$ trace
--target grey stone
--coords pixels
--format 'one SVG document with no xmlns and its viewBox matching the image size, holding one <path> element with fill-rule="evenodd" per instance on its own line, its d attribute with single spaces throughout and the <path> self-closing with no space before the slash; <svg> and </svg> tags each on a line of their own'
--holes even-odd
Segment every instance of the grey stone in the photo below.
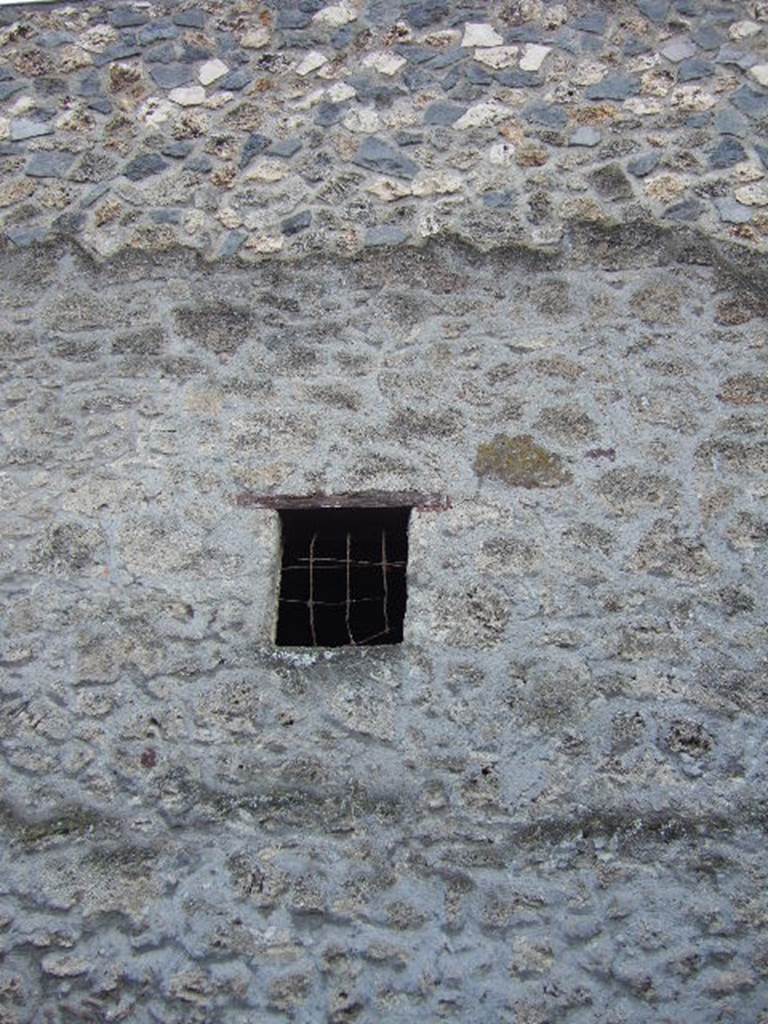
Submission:
<svg viewBox="0 0 768 1024">
<path fill-rule="evenodd" d="M 746 159 L 747 155 L 741 143 L 731 137 L 727 137 L 722 139 L 719 143 L 709 154 L 709 162 L 711 167 L 718 169 L 729 167 Z"/>
<path fill-rule="evenodd" d="M 190 140 L 180 140 L 178 141 L 171 141 L 164 145 L 161 152 L 165 156 L 175 159 L 183 159 L 187 157 L 192 150 L 194 145 Z"/>
<path fill-rule="evenodd" d="M 145 153 L 134 158 L 124 167 L 123 174 L 132 181 L 138 181 L 163 172 L 169 166 L 165 160 L 157 153 Z"/>
<path fill-rule="evenodd" d="M 437 54 L 441 56 L 440 52 L 431 47 L 424 47 L 415 45 L 395 46 L 395 52 L 400 56 L 407 60 L 409 64 L 423 64 L 435 58 Z M 466 55 L 466 51 L 458 47 L 458 51 L 454 48 L 453 52 L 459 52 L 460 58 Z"/>
<path fill-rule="evenodd" d="M 297 153 L 302 147 L 302 143 L 300 139 L 295 137 L 284 139 L 279 139 L 272 141 L 267 150 L 268 155 L 289 159 Z"/>
<path fill-rule="evenodd" d="M 428 106 L 424 112 L 424 123 L 428 125 L 433 125 L 452 126 L 466 111 L 468 106 L 446 101 L 436 101 Z"/>
<path fill-rule="evenodd" d="M 632 36 L 625 41 L 623 48 L 623 52 L 625 56 L 630 57 L 638 56 L 645 53 L 649 52 L 650 48 L 647 42 L 636 37 Z"/>
<path fill-rule="evenodd" d="M 54 130 L 53 124 L 49 122 L 39 121 L 23 118 L 20 118 L 11 120 L 10 133 L 10 137 L 12 141 L 19 141 L 31 138 L 53 134 Z"/>
<path fill-rule="evenodd" d="M 598 83 L 588 86 L 585 91 L 586 98 L 596 100 L 623 100 L 638 93 L 640 89 L 640 83 L 636 77 L 621 73 L 612 73 L 607 75 Z"/>
<path fill-rule="evenodd" d="M 4 101 L 8 99 L 23 88 L 23 82 L 11 80 L 0 81 L 0 102 Z"/>
<path fill-rule="evenodd" d="M 376 136 L 370 136 L 364 140 L 358 148 L 354 162 L 359 165 L 382 174 L 409 179 L 414 177 L 419 169 L 418 164 L 403 154 L 393 146 L 384 140 Z"/>
<path fill-rule="evenodd" d="M 103 50 L 94 54 L 92 58 L 95 66 L 100 67 L 118 61 L 126 60 L 137 55 L 141 52 L 139 46 L 135 44 L 126 42 L 119 42 L 107 47 Z"/>
<path fill-rule="evenodd" d="M 329 102 L 321 102 L 315 109 L 313 116 L 313 122 L 321 127 L 329 127 L 341 121 L 345 109 L 340 104 Z"/>
<path fill-rule="evenodd" d="M 476 62 L 470 62 L 463 67 L 464 74 L 469 83 L 475 86 L 487 86 L 492 84 L 494 80 L 493 76 L 487 68 Z"/>
<path fill-rule="evenodd" d="M 678 80 L 682 82 L 698 80 L 705 78 L 710 77 L 714 74 L 714 67 L 710 62 L 697 57 L 692 57 L 681 62 L 678 67 Z"/>
<path fill-rule="evenodd" d="M 454 66 L 466 57 L 466 51 L 460 47 L 453 47 L 439 52 L 432 59 L 430 63 L 430 70 L 437 70 Z"/>
<path fill-rule="evenodd" d="M 664 219 L 680 222 L 689 222 L 697 220 L 704 213 L 704 204 L 699 200 L 694 198 L 690 198 L 667 208 L 662 215 Z"/>
<path fill-rule="evenodd" d="M 311 14 L 295 9 L 280 7 L 277 13 L 277 19 L 276 24 L 278 29 L 303 29 L 308 27 L 311 22 Z"/>
<path fill-rule="evenodd" d="M 745 223 L 751 220 L 753 215 L 752 209 L 739 203 L 734 199 L 730 197 L 724 197 L 713 200 L 718 212 L 721 220 L 726 223 L 734 223 L 736 224 Z"/>
<path fill-rule="evenodd" d="M 538 74 L 534 72 L 514 69 L 498 71 L 496 77 L 496 81 L 501 85 L 507 88 L 522 89 L 532 89 L 541 84 L 542 80 Z"/>
<path fill-rule="evenodd" d="M 716 50 L 726 41 L 721 33 L 713 26 L 705 23 L 694 26 L 691 32 L 691 38 L 699 47 L 705 50 Z"/>
<path fill-rule="evenodd" d="M 676 36 L 663 44 L 660 49 L 661 54 L 667 59 L 673 62 L 678 63 L 686 59 L 694 56 L 696 52 L 696 48 L 687 36 Z"/>
<path fill-rule="evenodd" d="M 62 150 L 37 151 L 32 155 L 26 168 L 26 174 L 31 177 L 54 178 L 61 178 L 67 173 L 75 158 L 75 154 Z"/>
<path fill-rule="evenodd" d="M 285 219 L 281 223 L 281 229 L 283 234 L 290 236 L 301 232 L 309 227 L 312 221 L 312 213 L 308 210 L 304 210 Z"/>
<path fill-rule="evenodd" d="M 405 12 L 405 17 L 409 24 L 418 29 L 424 29 L 434 24 L 442 19 L 447 15 L 449 8 L 446 0 L 420 0 L 420 2 L 408 3 Z"/>
<path fill-rule="evenodd" d="M 16 247 L 26 247 L 44 241 L 47 236 L 48 232 L 47 228 L 43 225 L 25 226 L 27 225 L 12 225 L 5 228 L 5 235 Z"/>
<path fill-rule="evenodd" d="M 506 191 L 503 192 L 493 191 L 482 193 L 481 197 L 484 205 L 491 209 L 502 209 L 511 207 L 515 205 L 515 193 Z"/>
<path fill-rule="evenodd" d="M 566 109 L 561 106 L 553 104 L 541 104 L 527 107 L 523 112 L 525 118 L 528 122 L 550 128 L 563 129 L 568 122 L 568 115 Z"/>
<path fill-rule="evenodd" d="M 76 42 L 76 37 L 72 32 L 51 30 L 53 31 L 42 32 L 37 36 L 36 41 L 38 45 L 46 49 L 53 49 Z"/>
<path fill-rule="evenodd" d="M 747 122 L 741 114 L 728 107 L 724 107 L 716 112 L 714 120 L 714 126 L 716 131 L 721 134 L 729 135 L 744 136 L 750 130 Z"/>
<path fill-rule="evenodd" d="M 148 64 L 160 63 L 167 64 L 174 62 L 177 58 L 177 46 L 171 41 L 159 44 L 144 52 L 143 57 L 144 61 Z"/>
<path fill-rule="evenodd" d="M 76 94 L 85 97 L 91 97 L 103 95 L 103 86 L 101 76 L 97 70 L 91 69 L 79 78 L 76 88 Z"/>
<path fill-rule="evenodd" d="M 197 173 L 208 174 L 213 168 L 213 162 L 210 157 L 205 154 L 201 154 L 191 158 L 186 162 L 185 167 L 191 171 Z"/>
<path fill-rule="evenodd" d="M 744 85 L 730 95 L 730 101 L 739 111 L 752 118 L 764 116 L 768 111 L 768 94 L 756 91 L 749 86 Z"/>
<path fill-rule="evenodd" d="M 205 26 L 205 12 L 199 8 L 192 8 L 174 14 L 172 20 L 175 25 L 186 28 L 203 29 Z"/>
<path fill-rule="evenodd" d="M 650 151 L 629 161 L 627 166 L 630 173 L 635 177 L 640 178 L 644 177 L 653 171 L 658 165 L 662 155 L 656 151 Z"/>
<path fill-rule="evenodd" d="M 193 81 L 194 73 L 190 66 L 182 63 L 153 65 L 150 71 L 150 75 L 157 85 L 164 89 L 169 90 L 183 86 Z"/>
<path fill-rule="evenodd" d="M 640 13 L 650 20 L 656 23 L 664 23 L 668 16 L 670 4 L 667 0 L 637 0 L 637 5 Z"/>
<path fill-rule="evenodd" d="M 569 137 L 569 145 L 574 146 L 592 147 L 596 145 L 601 141 L 602 133 L 592 126 L 581 126 Z"/>
<path fill-rule="evenodd" d="M 250 84 L 253 80 L 252 76 L 245 70 L 240 67 L 231 71 L 215 83 L 215 87 L 228 91 L 240 91 Z"/>
<path fill-rule="evenodd" d="M 758 56 L 753 53 L 747 53 L 735 46 L 729 45 L 723 45 L 715 58 L 715 63 L 736 66 L 743 70 L 747 70 L 759 62 Z"/>
<path fill-rule="evenodd" d="M 585 14 L 572 19 L 570 23 L 571 27 L 580 31 L 602 35 L 606 30 L 608 18 L 606 12 L 598 9 L 595 9 Z"/>
<path fill-rule="evenodd" d="M 135 9 L 128 7 L 118 7 L 109 12 L 109 18 L 110 24 L 117 28 L 137 27 L 145 24 L 149 20 L 148 15 L 145 11 Z"/>
<path fill-rule="evenodd" d="M 383 225 L 369 228 L 365 232 L 363 242 L 366 247 L 383 247 L 394 246 L 404 243 L 408 238 L 408 232 L 401 228 L 394 225 Z"/>
<path fill-rule="evenodd" d="M 111 113 L 113 108 L 110 100 L 104 96 L 99 97 L 94 97 L 88 100 L 87 105 L 88 109 L 94 110 L 105 115 Z"/>
<path fill-rule="evenodd" d="M 254 157 L 268 149 L 270 145 L 270 138 L 259 133 L 252 133 L 248 137 L 243 146 L 239 163 L 241 169 L 247 166 Z"/>
<path fill-rule="evenodd" d="M 145 46 L 162 40 L 173 39 L 177 38 L 179 34 L 178 28 L 170 22 L 164 21 L 158 21 L 147 24 L 140 28 L 136 36 L 137 41 L 140 46 Z"/>
<path fill-rule="evenodd" d="M 768 145 L 763 145 L 756 142 L 755 141 L 754 146 L 755 151 L 764 167 L 768 170 Z"/>
<path fill-rule="evenodd" d="M 182 210 L 164 208 L 150 211 L 150 219 L 154 222 L 160 224 L 170 224 L 177 225 L 181 223 L 182 219 Z"/>
<path fill-rule="evenodd" d="M 226 235 L 219 251 L 220 255 L 225 258 L 235 255 L 247 238 L 247 233 L 238 231 L 230 231 Z"/>
</svg>

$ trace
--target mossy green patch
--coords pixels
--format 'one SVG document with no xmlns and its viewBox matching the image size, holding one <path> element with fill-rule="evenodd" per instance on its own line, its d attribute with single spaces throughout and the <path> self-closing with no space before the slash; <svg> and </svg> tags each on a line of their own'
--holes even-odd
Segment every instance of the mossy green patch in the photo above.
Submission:
<svg viewBox="0 0 768 1024">
<path fill-rule="evenodd" d="M 535 443 L 530 435 L 509 436 L 498 434 L 490 441 L 478 446 L 474 467 L 478 476 L 486 476 L 501 480 L 509 486 L 529 488 L 554 487 L 568 483 L 572 478 L 571 473 L 564 468 L 560 457 Z"/>
</svg>

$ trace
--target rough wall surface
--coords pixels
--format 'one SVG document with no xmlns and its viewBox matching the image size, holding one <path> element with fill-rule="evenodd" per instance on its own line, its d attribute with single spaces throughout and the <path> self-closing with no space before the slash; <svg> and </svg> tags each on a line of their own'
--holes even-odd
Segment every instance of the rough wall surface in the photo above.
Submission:
<svg viewBox="0 0 768 1024">
<path fill-rule="evenodd" d="M 754 74 L 766 41 L 762 4 L 475 5 L 426 1 L 403 8 L 314 4 L 108 5 L 14 11 L 5 41 L 8 125 L 2 187 L 23 189 L 8 205 L 0 256 L 0 501 L 3 631 L 0 652 L 0 1022 L 8 1024 L 127 1021 L 193 1024 L 446 1021 L 517 1024 L 764 1024 L 768 1019 L 766 568 L 768 466 L 764 230 L 759 204 L 738 203 L 734 189 L 761 188 L 760 114 L 739 109 L 733 95 L 767 98 Z M 277 649 L 273 642 L 279 550 L 277 513 L 253 505 L 253 495 L 376 491 L 443 493 L 447 506 L 413 513 L 404 645 L 330 651 Z M 114 69 L 200 68 L 217 58 L 254 79 L 210 106 L 188 152 L 168 155 L 187 108 L 138 133 L 127 94 L 111 87 Z M 408 122 L 387 120 L 428 77 L 454 74 L 459 104 L 472 108 L 488 88 L 516 111 L 538 102 L 568 113 L 567 132 L 515 115 L 452 135 L 450 126 Z M 389 151 L 422 167 L 407 180 L 341 165 L 350 111 L 381 116 Z M 298 48 L 324 53 L 314 90 L 345 80 L 328 39 L 353 48 L 356 98 L 319 98 L 296 114 Z M 302 134 L 290 177 L 253 184 L 239 165 L 253 128 L 275 140 Z M 691 224 L 666 216 L 627 162 L 654 150 L 660 176 L 684 181 Z M 556 91 L 549 72 L 572 82 L 574 62 L 640 83 L 625 100 Z M 712 103 L 693 111 L 671 101 L 685 84 L 648 94 L 641 54 L 672 78 L 691 60 Z M 73 168 L 93 158 L 104 180 L 36 179 L 23 195 L 29 162 L 71 148 Z M 62 54 L 90 54 L 93 94 L 61 91 Z M 71 136 L 18 135 L 18 121 L 58 124 L 57 103 L 86 120 Z M 454 163 L 463 183 L 455 193 L 413 193 L 422 175 Z M 550 47 L 535 78 L 510 86 L 526 45 Z M 603 169 L 630 194 L 567 196 Z M 136 182 L 120 174 L 140 146 L 166 165 Z M 650 128 L 630 99 L 654 94 L 672 122 Z M 713 170 L 710 148 L 742 146 L 739 162 Z M 569 147 L 566 136 L 587 127 L 601 135 L 592 148 Z M 217 129 L 243 103 L 262 122 Z M 312 192 L 310 225 L 294 231 L 279 226 L 302 209 Z M 231 193 L 212 181 L 216 168 L 236 166 Z M 221 227 L 223 205 L 243 212 L 243 226 Z M 127 149 L 109 145 L 112 120 L 123 126 Z M 341 119 L 317 125 L 326 104 L 341 105 Z M 383 180 L 412 188 L 387 202 Z M 150 32 L 140 59 L 125 39 Z M 531 147 L 547 156 L 539 167 L 520 162 Z M 118 208 L 109 228 L 95 219 L 108 203 Z M 461 47 L 469 22 L 476 38 L 494 46 Z M 550 195 L 539 221 L 532 196 Z"/>
</svg>

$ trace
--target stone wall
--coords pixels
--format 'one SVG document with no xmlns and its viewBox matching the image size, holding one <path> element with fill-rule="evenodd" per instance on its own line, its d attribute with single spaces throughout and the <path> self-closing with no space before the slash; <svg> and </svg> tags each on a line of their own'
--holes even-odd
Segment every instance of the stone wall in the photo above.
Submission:
<svg viewBox="0 0 768 1024">
<path fill-rule="evenodd" d="M 0 648 L 0 1021 L 4 1024 L 458 1021 L 516 1024 L 759 1024 L 768 1020 L 766 673 L 768 486 L 765 223 L 760 212 L 761 157 L 759 100 L 766 13 L 760 4 L 459 4 L 430 0 L 405 7 L 300 4 L 88 5 L 3 9 L 7 132 L 1 153 L 8 199 L 0 253 L 2 644 Z M 413 512 L 404 644 L 385 648 L 279 649 L 273 644 L 279 553 L 277 513 L 253 505 L 253 495 L 374 491 L 440 493 L 446 505 Z M 192 79 L 146 99 L 160 67 L 199 76 L 211 60 L 227 63 L 228 89 L 210 83 L 200 105 L 178 104 Z M 586 94 L 600 67 L 626 98 Z M 28 175 L 36 160 L 51 168 L 64 151 L 73 157 L 58 178 Z M 459 119 L 500 104 L 505 115 L 457 130 Z M 660 179 L 685 183 L 668 204 L 647 188 Z M 431 121 L 435 107 L 465 107 L 453 125 Z M 388 165 L 360 168 L 366 138 Z M 326 62 L 297 75 L 314 49 Z M 630 164 L 658 156 L 643 178 Z M 270 182 L 252 168 L 285 168 Z M 611 197 L 596 182 L 621 183 Z"/>
</svg>

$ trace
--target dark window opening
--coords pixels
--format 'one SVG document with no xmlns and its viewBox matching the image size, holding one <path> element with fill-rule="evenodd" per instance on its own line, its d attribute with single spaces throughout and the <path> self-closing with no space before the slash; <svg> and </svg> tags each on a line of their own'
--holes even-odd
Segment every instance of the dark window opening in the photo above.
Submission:
<svg viewBox="0 0 768 1024">
<path fill-rule="evenodd" d="M 406 595 L 409 507 L 360 508 L 281 509 L 282 557 L 276 643 L 283 646 L 309 646 L 326 647 L 394 644 L 402 642 Z"/>
</svg>

